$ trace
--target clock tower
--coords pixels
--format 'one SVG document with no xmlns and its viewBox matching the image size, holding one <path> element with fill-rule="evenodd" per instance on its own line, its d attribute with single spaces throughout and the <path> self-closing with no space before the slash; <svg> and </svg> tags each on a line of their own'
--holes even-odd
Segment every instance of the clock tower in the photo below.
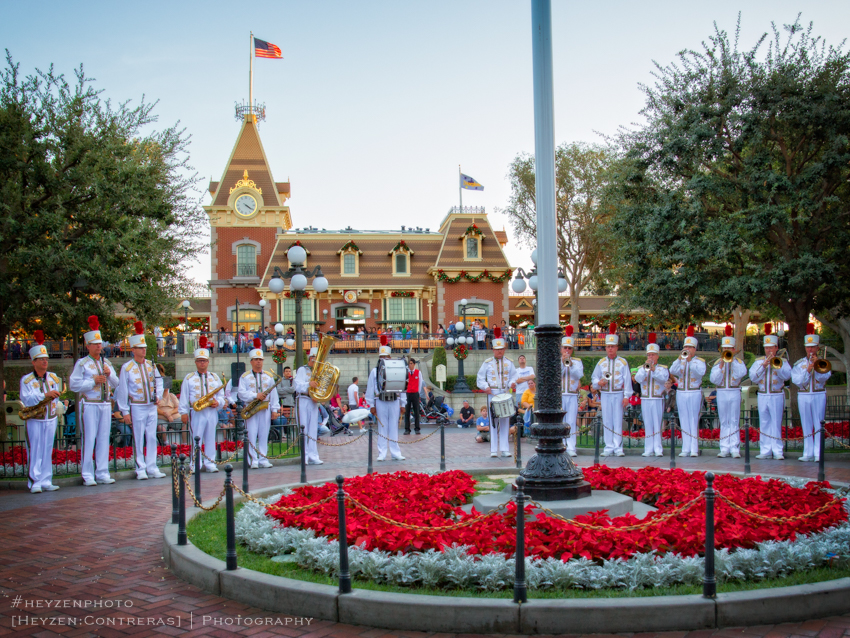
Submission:
<svg viewBox="0 0 850 638">
<path fill-rule="evenodd" d="M 220 181 L 208 184 L 212 202 L 204 208 L 209 217 L 211 229 L 211 330 L 216 331 L 222 326 L 228 331 L 233 330 L 236 317 L 236 299 L 239 301 L 239 328 L 255 329 L 263 321 L 267 325 L 275 320 L 271 304 L 264 318 L 257 289 L 275 246 L 277 233 L 292 228 L 289 206 L 285 205 L 290 196 L 290 182 L 275 182 L 258 133 L 256 113 L 248 112 L 243 115 L 240 131 Z"/>
</svg>

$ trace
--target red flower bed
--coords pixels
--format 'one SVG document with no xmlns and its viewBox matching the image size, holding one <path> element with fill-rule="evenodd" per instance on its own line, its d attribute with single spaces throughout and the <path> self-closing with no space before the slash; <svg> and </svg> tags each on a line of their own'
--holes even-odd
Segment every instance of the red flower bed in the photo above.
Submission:
<svg viewBox="0 0 850 638">
<path fill-rule="evenodd" d="M 827 432 L 833 436 L 842 439 L 846 439 L 850 438 L 850 422 L 832 422 L 825 425 Z M 791 427 L 783 426 L 781 435 L 783 438 L 798 439 L 803 437 L 802 426 L 795 426 Z M 698 436 L 703 439 L 710 440 L 720 440 L 720 428 L 714 428 L 712 429 L 704 428 L 698 430 Z M 751 426 L 750 431 L 750 442 L 756 442 L 759 440 L 759 427 Z M 645 433 L 644 429 L 637 429 L 627 433 L 634 438 L 645 438 Z M 666 440 L 670 439 L 671 433 L 669 429 L 662 432 L 662 438 Z M 743 443 L 745 433 L 742 424 L 740 432 L 740 439 Z M 676 439 L 682 439 L 682 433 L 678 429 L 676 432 Z"/>
<path fill-rule="evenodd" d="M 424 528 L 420 530 L 404 529 L 371 516 L 350 504 L 347 511 L 347 542 L 392 552 L 437 549 L 454 544 L 469 545 L 473 554 L 514 553 L 516 507 L 512 501 L 503 512 L 466 527 L 441 532 L 438 528 L 481 515 L 464 513 L 460 507 L 474 491 L 474 480 L 463 472 L 453 471 L 433 476 L 403 472 L 362 476 L 345 480 L 346 493 L 387 518 Z M 607 530 L 589 529 L 541 514 L 526 524 L 526 551 L 529 556 L 569 559 L 580 556 L 596 560 L 630 556 L 640 551 L 677 552 L 687 556 L 704 551 L 705 503 L 700 501 L 685 511 L 659 523 L 636 530 L 622 529 L 642 522 L 630 514 L 612 519 L 603 511 L 578 516 L 575 522 L 603 526 Z M 830 485 L 812 482 L 800 490 L 780 481 L 722 475 L 715 480 L 715 489 L 749 511 L 772 517 L 788 517 L 814 510 L 831 503 L 823 512 L 800 521 L 775 523 L 754 519 L 717 500 L 715 506 L 715 547 L 752 547 L 759 541 L 792 539 L 797 535 L 823 530 L 847 519 L 841 501 L 820 490 Z M 705 488 L 704 473 L 679 470 L 612 468 L 598 465 L 583 471 L 594 489 L 614 490 L 660 508 L 643 519 L 649 521 L 699 496 Z M 337 504 L 335 499 L 297 515 L 268 510 L 268 515 L 286 526 L 306 527 L 331 538 L 338 536 Z M 306 486 L 281 499 L 276 505 L 290 507 L 313 503 L 336 493 L 335 483 L 321 486 Z"/>
<path fill-rule="evenodd" d="M 28 459 L 26 447 L 18 445 L 10 448 L 0 456 L 0 465 L 25 465 Z M 52 454 L 52 465 L 79 464 L 82 456 L 81 450 L 61 450 L 53 449 Z M 109 446 L 109 460 L 118 459 L 133 459 L 133 453 L 132 446 L 120 447 Z M 193 447 L 189 445 L 176 445 L 177 455 L 184 454 L 192 458 L 193 454 Z M 171 446 L 157 446 L 157 455 L 162 456 L 171 456 Z"/>
</svg>

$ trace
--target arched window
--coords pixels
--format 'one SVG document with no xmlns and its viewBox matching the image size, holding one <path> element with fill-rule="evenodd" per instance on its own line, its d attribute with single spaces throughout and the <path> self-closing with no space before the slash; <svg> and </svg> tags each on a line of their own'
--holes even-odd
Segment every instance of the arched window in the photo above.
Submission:
<svg viewBox="0 0 850 638">
<path fill-rule="evenodd" d="M 236 277 L 257 277 L 256 248 L 253 244 L 242 244 L 237 246 L 237 252 Z"/>
</svg>

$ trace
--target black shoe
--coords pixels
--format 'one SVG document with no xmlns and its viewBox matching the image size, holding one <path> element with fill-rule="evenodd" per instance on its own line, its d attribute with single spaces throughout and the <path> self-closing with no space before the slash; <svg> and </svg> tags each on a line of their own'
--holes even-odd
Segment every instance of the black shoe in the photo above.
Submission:
<svg viewBox="0 0 850 638">
<path fill-rule="evenodd" d="M 410 430 L 406 430 L 402 433 L 405 435 L 410 435 L 411 433 L 411 431 Z"/>
<path fill-rule="evenodd" d="M 420 433 L 421 435 L 421 430 L 417 429 L 415 430 L 415 434 L 419 435 Z"/>
</svg>

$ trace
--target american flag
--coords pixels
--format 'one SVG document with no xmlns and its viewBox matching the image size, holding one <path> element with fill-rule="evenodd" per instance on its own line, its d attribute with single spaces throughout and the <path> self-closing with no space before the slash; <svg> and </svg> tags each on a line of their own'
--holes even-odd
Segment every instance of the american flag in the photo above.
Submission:
<svg viewBox="0 0 850 638">
<path fill-rule="evenodd" d="M 260 40 L 261 39 L 254 38 L 255 53 L 255 57 L 261 58 L 282 59 L 282 54 L 281 50 L 277 45 Z"/>
</svg>

